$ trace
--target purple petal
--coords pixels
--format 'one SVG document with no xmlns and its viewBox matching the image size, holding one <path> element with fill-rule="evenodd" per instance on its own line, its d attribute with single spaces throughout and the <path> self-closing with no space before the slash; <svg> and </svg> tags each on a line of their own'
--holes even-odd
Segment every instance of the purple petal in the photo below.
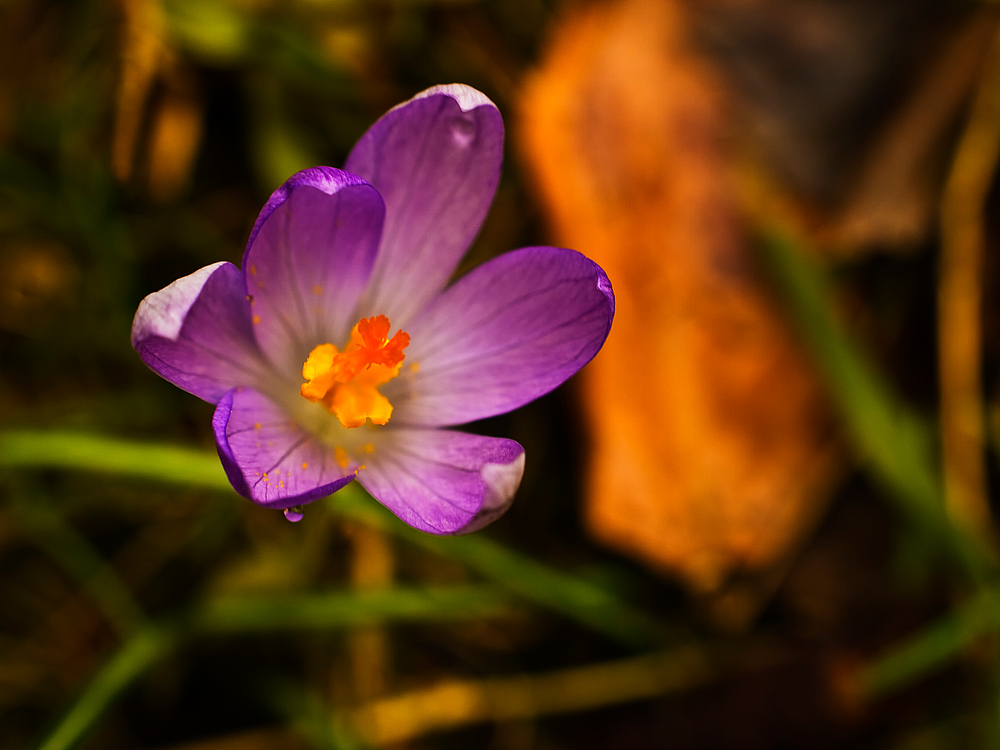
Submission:
<svg viewBox="0 0 1000 750">
<path fill-rule="evenodd" d="M 366 314 L 386 314 L 395 326 L 403 326 L 432 297 L 443 288 L 479 230 L 492 201 L 499 179 L 503 147 L 503 121 L 495 105 L 478 91 L 458 84 L 431 88 L 388 112 L 362 137 L 349 156 L 345 168 L 367 180 L 379 191 L 386 203 L 386 225 L 379 254 L 364 305 Z"/>
<path fill-rule="evenodd" d="M 328 167 L 318 167 L 297 173 L 273 194 L 261 212 L 250 235 L 243 262 L 247 287 L 253 298 L 254 331 L 264 353 L 281 372 L 297 378 L 310 351 L 319 344 L 328 343 L 343 347 L 356 320 L 355 305 L 369 278 L 380 239 L 385 209 L 376 190 L 355 175 Z"/>
<path fill-rule="evenodd" d="M 435 426 L 460 424 L 513 410 L 560 385 L 597 354 L 608 334 L 614 314 L 614 298 L 609 280 L 600 267 L 576 251 L 550 247 L 531 247 L 508 253 L 474 269 L 445 291 L 407 328 L 412 338 L 402 376 L 383 387 L 382 392 L 396 408 L 393 417 L 395 424 Z"/>
<path fill-rule="evenodd" d="M 474 531 L 493 521 L 506 511 L 522 478 L 524 467 L 524 449 L 514 441 L 445 430 L 387 429 L 380 433 L 378 445 L 358 475 L 358 480 L 370 494 L 409 525 L 433 534 L 456 534 Z"/>
<path fill-rule="evenodd" d="M 333 451 L 295 424 L 287 414 L 271 400 L 254 389 L 243 388 L 230 390 L 220 400 L 212 420 L 218 452 L 228 478 L 236 491 L 259 505 L 272 508 L 286 508 L 311 502 L 336 492 L 354 479 L 356 464 L 340 466 Z"/>
<path fill-rule="evenodd" d="M 220 262 L 201 269 L 146 297 L 140 304 L 133 321 L 131 337 L 132 345 L 150 368 L 171 383 L 211 403 L 216 403 L 230 388 L 252 382 L 265 367 L 251 329 L 251 316 L 243 274 L 230 263 Z"/>
</svg>

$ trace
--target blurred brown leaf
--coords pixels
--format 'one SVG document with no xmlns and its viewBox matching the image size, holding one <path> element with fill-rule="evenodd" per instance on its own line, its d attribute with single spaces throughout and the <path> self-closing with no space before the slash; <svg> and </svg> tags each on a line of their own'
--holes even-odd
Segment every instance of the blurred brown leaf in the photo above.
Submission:
<svg viewBox="0 0 1000 750">
<path fill-rule="evenodd" d="M 58 310 L 69 306 L 74 299 L 80 273 L 66 249 L 49 241 L 32 241 L 13 242 L 0 249 L 0 328 L 25 333 L 36 330 L 50 320 Z"/>
<path fill-rule="evenodd" d="M 995 19 L 990 19 L 991 48 L 943 190 L 940 212 L 941 245 L 938 281 L 938 330 L 942 460 L 945 501 L 950 516 L 977 532 L 989 536 L 991 523 L 984 450 L 985 432 L 982 376 L 983 371 L 982 298 L 987 245 L 986 208 L 1000 158 L 1000 35 Z"/>
<path fill-rule="evenodd" d="M 157 74 L 171 54 L 166 44 L 162 9 L 159 4 L 150 0 L 122 0 L 122 57 L 112 145 L 112 164 L 115 176 L 122 181 L 127 181 L 132 175 L 136 145 L 139 138 L 146 103 Z"/>
<path fill-rule="evenodd" d="M 347 635 L 352 683 L 355 699 L 360 701 L 373 699 L 384 693 L 390 681 L 391 667 L 391 642 L 385 627 L 374 626 L 358 628 Z M 383 588 L 391 586 L 394 578 L 395 559 L 390 539 L 381 531 L 355 523 L 347 522 L 343 529 L 350 542 L 350 576 L 352 585 L 359 590 Z M 330 678 L 335 680 L 340 677 L 335 671 Z"/>
<path fill-rule="evenodd" d="M 688 17 L 681 3 L 650 0 L 622 0 L 578 11 L 557 28 L 540 70 L 530 78 L 521 101 L 519 131 L 527 160 L 558 241 L 587 254 L 605 267 L 614 285 L 618 306 L 614 327 L 605 348 L 584 374 L 584 401 L 593 436 L 586 500 L 586 521 L 594 537 L 680 578 L 696 592 L 714 592 L 735 572 L 757 572 L 781 562 L 817 517 L 840 464 L 838 442 L 820 383 L 756 275 L 734 189 L 729 151 L 731 111 L 722 82 L 689 45 Z"/>
<path fill-rule="evenodd" d="M 175 70 L 169 77 L 165 92 L 157 110 L 150 134 L 149 151 L 149 192 L 154 199 L 165 202 L 175 199 L 182 193 L 191 177 L 202 129 L 203 109 L 190 74 Z"/>
<path fill-rule="evenodd" d="M 180 196 L 190 180 L 201 137 L 203 109 L 194 73 L 185 66 L 173 47 L 161 4 L 152 0 L 121 0 L 122 16 L 120 80 L 117 95 L 111 158 L 114 173 L 118 180 L 126 182 L 132 178 L 138 160 L 148 161 L 148 189 L 154 200 L 167 203 Z"/>
<path fill-rule="evenodd" d="M 936 54 L 914 91 L 887 123 L 864 158 L 860 171 L 848 194 L 846 204 L 817 233 L 818 243 L 834 253 L 850 254 L 869 249 L 909 250 L 924 241 L 932 227 L 942 178 L 940 166 L 951 135 L 980 72 L 997 24 L 995 13 L 983 13 L 974 17 L 949 38 L 942 51 Z"/>
</svg>

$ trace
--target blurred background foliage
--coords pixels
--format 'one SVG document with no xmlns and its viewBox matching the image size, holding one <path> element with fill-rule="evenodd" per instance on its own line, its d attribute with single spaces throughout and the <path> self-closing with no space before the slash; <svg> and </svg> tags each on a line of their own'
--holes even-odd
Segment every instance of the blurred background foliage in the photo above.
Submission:
<svg viewBox="0 0 1000 750">
<path fill-rule="evenodd" d="M 995 529 L 1000 356 L 995 170 L 1000 142 L 1000 24 L 991 4 L 933 0 L 3 0 L 0 28 L 0 747 L 225 750 L 324 748 L 983 748 L 1000 742 L 1000 572 Z M 212 449 L 211 407 L 151 375 L 128 345 L 131 318 L 142 297 L 214 260 L 239 261 L 250 225 L 268 194 L 298 168 L 341 164 L 356 139 L 387 109 L 430 85 L 454 81 L 476 86 L 498 103 L 508 125 L 507 164 L 493 209 L 463 269 L 517 246 L 553 242 L 583 250 L 609 271 L 619 308 L 608 346 L 577 380 L 517 412 L 474 425 L 474 430 L 518 439 L 528 451 L 527 473 L 512 511 L 486 532 L 440 539 L 409 530 L 353 486 L 309 507 L 301 524 L 247 503 L 231 491 Z"/>
</svg>

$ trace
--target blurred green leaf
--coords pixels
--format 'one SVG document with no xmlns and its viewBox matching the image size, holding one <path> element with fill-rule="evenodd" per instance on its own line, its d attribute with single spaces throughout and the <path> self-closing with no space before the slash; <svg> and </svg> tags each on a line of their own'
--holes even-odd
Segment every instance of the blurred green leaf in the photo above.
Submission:
<svg viewBox="0 0 1000 750">
<path fill-rule="evenodd" d="M 925 539 L 942 547 L 981 588 L 956 611 L 896 646 L 864 669 L 859 678 L 860 690 L 873 697 L 899 687 L 956 656 L 975 639 L 1000 628 L 1000 591 L 986 582 L 995 579 L 996 567 L 993 553 L 980 538 L 953 523 L 945 511 L 930 427 L 900 400 L 845 333 L 836 318 L 823 275 L 802 249 L 795 247 L 788 238 L 774 234 L 765 237 L 761 250 L 787 300 L 792 314 L 822 370 L 854 444 L 872 472 Z"/>
<path fill-rule="evenodd" d="M 587 580 L 554 569 L 497 542 L 482 534 L 442 537 L 426 534 L 406 525 L 377 503 L 357 494 L 336 493 L 329 501 L 334 512 L 380 528 L 400 538 L 441 555 L 457 560 L 509 590 L 546 608 L 553 609 L 629 646 L 641 647 L 663 642 L 669 638 L 666 629 L 644 613 L 625 604 L 612 594 Z"/>
<path fill-rule="evenodd" d="M 862 694 L 868 697 L 877 697 L 904 685 L 927 672 L 942 665 L 975 641 L 987 634 L 1000 630 L 1000 590 L 986 589 L 973 596 L 938 622 L 896 645 L 886 653 L 864 668 L 858 679 Z"/>
<path fill-rule="evenodd" d="M 39 750 L 67 750 L 77 743 L 120 695 L 126 689 L 154 663 L 164 657 L 176 644 L 177 636 L 173 631 L 157 628 L 145 628 L 128 640 L 100 669 L 80 694 L 72 706 L 50 734 L 39 746 Z"/>
<path fill-rule="evenodd" d="M 195 611 L 190 625 L 199 631 L 216 632 L 234 632 L 283 629 L 324 628 L 370 625 L 389 620 L 405 620 L 409 621 L 475 619 L 511 614 L 511 598 L 495 586 L 450 586 L 423 588 L 392 588 L 307 595 L 239 596 L 213 597 Z"/>
<path fill-rule="evenodd" d="M 66 750 L 78 742 L 115 700 L 152 665 L 190 637 L 223 632 L 269 631 L 294 628 L 336 628 L 390 621 L 460 620 L 505 614 L 511 611 L 502 594 L 492 587 L 461 586 L 424 589 L 386 589 L 379 591 L 317 594 L 277 597 L 227 597 L 210 600 L 168 625 L 147 626 L 126 641 L 98 671 L 47 739 L 40 745 L 39 750 Z"/>
<path fill-rule="evenodd" d="M 180 42 L 194 53 L 216 64 L 231 64 L 250 53 L 252 39 L 250 21 L 235 8 L 219 0 L 166 0 L 163 4 L 169 28 Z"/>
<path fill-rule="evenodd" d="M 514 593 L 548 609 L 557 611 L 626 645 L 638 647 L 665 642 L 670 637 L 665 628 L 643 612 L 620 601 L 618 597 L 589 581 L 557 570 L 479 534 L 456 537 L 436 537 L 409 527 L 371 499 L 353 482 L 331 497 L 330 506 L 334 512 L 376 527 L 424 548 L 459 561 Z M 80 433 L 23 431 L 0 433 L 0 466 L 78 469 L 227 490 L 230 486 L 216 457 L 208 453 L 171 446 L 136 443 Z"/>
<path fill-rule="evenodd" d="M 928 512 L 941 507 L 940 480 L 933 468 L 935 464 L 931 431 L 927 423 L 899 400 L 885 381 L 842 330 L 831 308 L 829 291 L 819 268 L 807 258 L 804 251 L 784 236 L 771 235 L 766 237 L 762 247 L 770 268 L 785 294 L 796 322 L 820 364 L 854 441 L 880 478 L 895 493 L 906 499 L 910 506 Z"/>
<path fill-rule="evenodd" d="M 276 710 L 287 718 L 297 732 L 309 745 L 317 750 L 363 750 L 366 746 L 351 731 L 343 717 L 335 713 L 331 713 L 331 709 L 320 696 L 305 690 L 302 686 L 286 683 L 280 683 L 277 685 L 269 686 L 264 697 Z"/>
<path fill-rule="evenodd" d="M 294 173 L 320 164 L 321 160 L 313 151 L 306 138 L 292 123 L 286 115 L 282 89 L 278 81 L 270 77 L 253 77 L 252 82 L 254 115 L 253 132 L 254 140 L 252 153 L 259 181 L 266 191 L 273 191 Z"/>
<path fill-rule="evenodd" d="M 826 282 L 819 267 L 786 236 L 773 233 L 762 238 L 761 251 L 776 282 L 787 301 L 791 315 L 819 365 L 853 443 L 873 474 L 899 506 L 930 538 L 938 541 L 973 579 L 981 580 L 995 572 L 994 556 L 980 541 L 951 522 L 944 509 L 932 431 L 926 421 L 902 402 L 842 328 L 834 312 Z"/>
<path fill-rule="evenodd" d="M 75 469 L 220 489 L 232 489 L 217 457 L 204 451 L 164 445 L 148 444 L 75 432 L 12 431 L 0 434 L 0 466 Z"/>
<path fill-rule="evenodd" d="M 97 553 L 86 539 L 35 491 L 30 500 L 18 498 L 11 504 L 14 515 L 40 547 L 44 550 L 78 581 L 85 592 L 98 606 L 110 623 L 124 636 L 134 633 L 137 628 L 145 623 L 145 616 L 129 590 L 109 564 Z"/>
</svg>

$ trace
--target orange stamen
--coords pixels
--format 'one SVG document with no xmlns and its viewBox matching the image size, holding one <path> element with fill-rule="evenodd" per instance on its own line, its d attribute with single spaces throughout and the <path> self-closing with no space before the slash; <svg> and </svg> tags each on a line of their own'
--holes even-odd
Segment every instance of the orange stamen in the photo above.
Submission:
<svg viewBox="0 0 1000 750">
<path fill-rule="evenodd" d="M 300 387 L 300 395 L 313 402 L 320 402 L 347 427 L 360 427 L 369 418 L 374 424 L 385 424 L 391 415 L 392 405 L 377 391 L 377 387 L 397 376 L 404 357 L 403 351 L 410 343 L 409 334 L 400 330 L 389 340 L 390 322 L 385 315 L 362 318 L 352 330 L 350 340 L 342 353 L 330 343 L 315 346 L 304 364 L 302 373 L 307 382 Z"/>
</svg>

